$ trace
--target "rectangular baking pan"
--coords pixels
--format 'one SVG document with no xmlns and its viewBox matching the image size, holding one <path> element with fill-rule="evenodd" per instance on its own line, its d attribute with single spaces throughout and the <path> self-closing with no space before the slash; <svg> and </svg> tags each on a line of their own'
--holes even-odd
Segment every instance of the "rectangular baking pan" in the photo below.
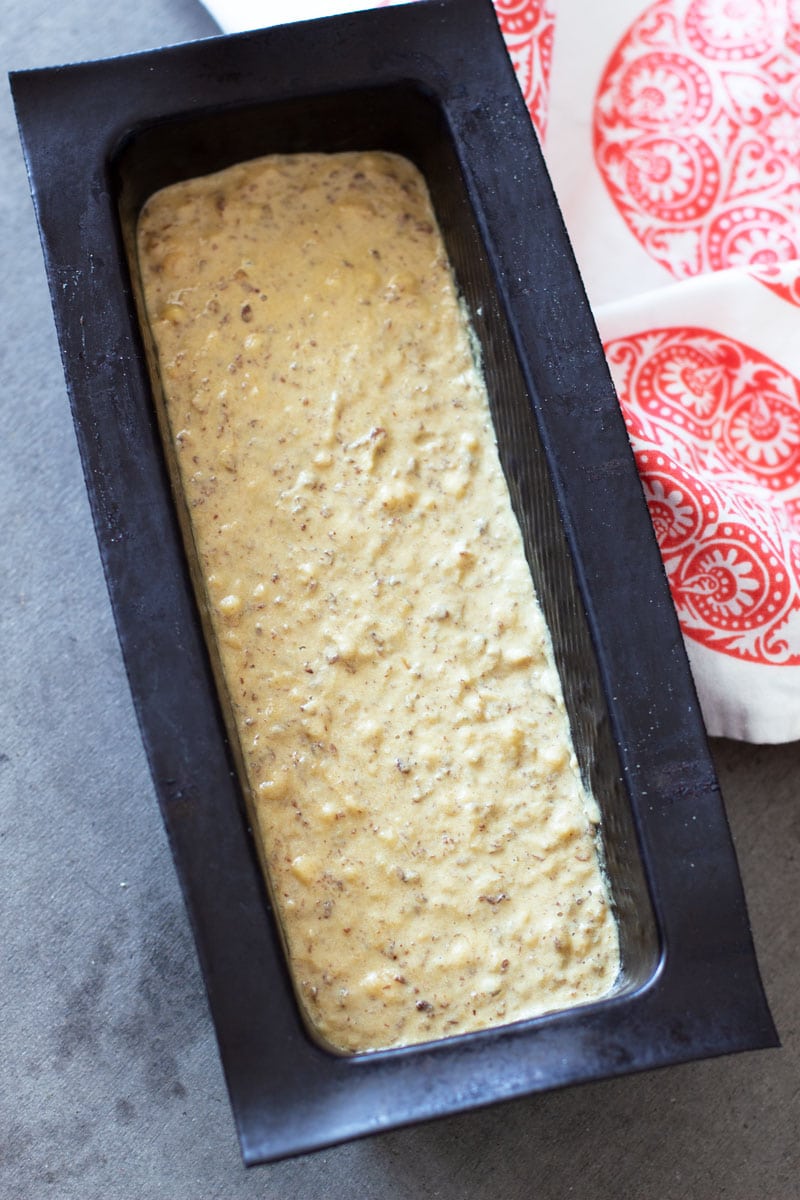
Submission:
<svg viewBox="0 0 800 1200">
<path fill-rule="evenodd" d="M 276 1159 L 392 1127 L 546 1089 L 729 1052 L 778 1044 L 757 969 L 737 866 L 678 627 L 624 426 L 548 177 L 489 0 L 429 0 L 423 3 L 221 38 L 101 62 L 14 74 L 12 86 L 43 246 L 71 403 L 98 539 L 134 701 L 203 970 L 244 1159 L 249 1164 Z M 496 1029 L 409 1048 L 344 1057 L 326 1051 L 306 1030 L 296 1004 L 256 855 L 208 658 L 155 417 L 155 388 L 134 249 L 135 221 L 145 199 L 162 186 L 268 152 L 382 149 L 406 154 L 424 172 L 481 348 L 501 455 L 535 583 L 550 626 L 581 768 L 601 805 L 608 874 L 620 928 L 623 969 L 613 995 L 596 1003 Z"/>
</svg>

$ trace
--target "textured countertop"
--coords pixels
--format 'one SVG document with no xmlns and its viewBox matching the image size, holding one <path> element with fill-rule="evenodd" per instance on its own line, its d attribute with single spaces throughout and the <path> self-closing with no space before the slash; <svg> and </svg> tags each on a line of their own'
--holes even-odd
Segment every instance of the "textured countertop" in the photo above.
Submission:
<svg viewBox="0 0 800 1200">
<path fill-rule="evenodd" d="M 294 1161 L 245 1171 L 241 1161 L 190 933 L 133 713 L 102 575 L 72 429 L 39 246 L 7 87 L 2 101 L 2 210 L 0 472 L 3 560 L 0 620 L 0 931 L 4 953 L 0 987 L 0 1200 L 203 1200 L 340 1198 L 596 1200 L 655 1197 L 664 1200 L 789 1200 L 800 1195 L 800 905 L 800 744 L 763 748 L 716 741 L 713 747 L 742 869 L 760 964 L 783 1047 L 535 1097 L 480 1112 L 373 1138 Z M 103 6 L 84 0 L 0 0 L 3 70 L 112 55 L 214 34 L 212 21 L 194 0 L 141 0 L 134 6 Z"/>
</svg>

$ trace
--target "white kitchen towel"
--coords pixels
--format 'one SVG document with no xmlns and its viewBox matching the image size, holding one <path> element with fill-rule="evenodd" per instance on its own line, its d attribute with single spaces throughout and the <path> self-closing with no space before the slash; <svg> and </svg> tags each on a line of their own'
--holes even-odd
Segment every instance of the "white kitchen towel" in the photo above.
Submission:
<svg viewBox="0 0 800 1200">
<path fill-rule="evenodd" d="M 495 0 L 495 6 L 526 102 L 540 137 L 615 380 L 710 733 L 758 742 L 779 742 L 800 738 L 800 0 L 605 0 Z M 230 32 L 407 0 L 204 0 L 223 30 Z"/>
</svg>

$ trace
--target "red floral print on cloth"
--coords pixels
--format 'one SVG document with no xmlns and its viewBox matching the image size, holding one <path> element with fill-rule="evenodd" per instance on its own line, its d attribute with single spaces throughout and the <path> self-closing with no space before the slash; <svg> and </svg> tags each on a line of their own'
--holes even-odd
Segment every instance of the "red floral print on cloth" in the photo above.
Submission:
<svg viewBox="0 0 800 1200">
<path fill-rule="evenodd" d="M 800 306 L 800 260 L 794 260 L 790 262 L 773 264 L 757 269 L 752 269 L 750 273 L 758 282 L 762 283 L 782 299 L 790 303 Z"/>
<path fill-rule="evenodd" d="M 752 268 L 757 279 L 769 283 L 764 270 L 800 257 L 800 0 L 657 0 L 634 22 L 611 56 L 597 92 L 594 115 L 594 151 L 599 170 L 620 213 L 645 250 L 678 279 L 728 267 Z M 797 286 L 783 296 L 797 303 Z"/>
<path fill-rule="evenodd" d="M 778 665 L 800 665 L 800 381 L 774 362 L 738 341 L 701 328 L 667 328 L 609 341 L 606 347 L 684 636 L 741 660 Z"/>
<path fill-rule="evenodd" d="M 495 9 L 520 87 L 539 138 L 543 141 L 546 129 L 550 74 L 555 18 L 552 0 L 494 0 Z M 377 0 L 378 8 L 406 0 Z"/>
</svg>

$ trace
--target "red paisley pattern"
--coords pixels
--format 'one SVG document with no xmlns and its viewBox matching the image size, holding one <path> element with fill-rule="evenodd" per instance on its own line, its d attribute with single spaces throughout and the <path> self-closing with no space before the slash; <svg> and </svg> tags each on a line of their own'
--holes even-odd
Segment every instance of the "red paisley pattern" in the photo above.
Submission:
<svg viewBox="0 0 800 1200">
<path fill-rule="evenodd" d="M 770 264 L 758 269 L 751 270 L 752 275 L 782 299 L 790 303 L 800 306 L 800 261 L 793 261 L 788 263 Z"/>
<path fill-rule="evenodd" d="M 620 213 L 646 251 L 677 278 L 739 266 L 770 286 L 764 270 L 800 258 L 800 0 L 681 0 L 655 0 L 632 25 L 609 59 L 596 96 L 594 118 L 594 151 L 599 170 Z M 797 284 L 777 292 L 786 300 L 798 303 Z"/>
<path fill-rule="evenodd" d="M 777 665 L 800 665 L 800 381 L 774 362 L 740 342 L 701 328 L 667 328 L 609 341 L 606 347 L 683 632 L 690 639 L 744 661 Z"/>
</svg>

